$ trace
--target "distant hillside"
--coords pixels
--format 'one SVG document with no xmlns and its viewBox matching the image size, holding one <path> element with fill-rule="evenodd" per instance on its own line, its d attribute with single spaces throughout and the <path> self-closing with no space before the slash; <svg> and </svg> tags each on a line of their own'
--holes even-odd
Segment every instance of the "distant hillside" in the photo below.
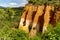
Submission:
<svg viewBox="0 0 60 40">
<path fill-rule="evenodd" d="M 9 8 L 18 9 L 23 9 L 25 7 L 11 7 Z M 0 8 L 7 8 L 9 7 L 4 7 L 0 6 Z"/>
<path fill-rule="evenodd" d="M 0 6 L 0 8 L 5 8 L 1 6 Z"/>
</svg>

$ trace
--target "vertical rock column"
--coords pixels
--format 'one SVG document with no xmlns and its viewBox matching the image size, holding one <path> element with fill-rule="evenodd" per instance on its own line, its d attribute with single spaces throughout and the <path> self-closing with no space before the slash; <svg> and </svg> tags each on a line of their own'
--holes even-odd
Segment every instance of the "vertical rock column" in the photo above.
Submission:
<svg viewBox="0 0 60 40">
<path fill-rule="evenodd" d="M 29 6 L 31 5 L 26 5 L 23 11 L 20 22 L 19 27 L 20 30 L 23 30 L 23 27 L 26 16 L 29 9 Z"/>
<path fill-rule="evenodd" d="M 45 33 L 47 30 L 48 25 L 50 21 L 50 13 L 52 9 L 51 5 L 47 5 L 46 8 L 44 16 L 44 21 L 42 33 Z"/>
<path fill-rule="evenodd" d="M 27 16 L 26 17 L 26 22 L 23 28 L 24 31 L 28 33 L 29 31 L 29 25 L 30 25 L 32 21 L 32 16 L 33 18 L 32 14 L 33 16 L 34 6 L 35 5 L 30 5 Z"/>
<path fill-rule="evenodd" d="M 56 11 L 55 13 L 51 24 L 54 26 L 52 27 L 55 27 L 57 22 L 60 20 L 60 6 L 59 6 Z"/>
<path fill-rule="evenodd" d="M 30 37 L 32 37 L 36 35 L 38 22 L 39 18 L 43 13 L 44 7 L 44 5 L 40 5 L 42 6 L 38 6 L 38 8 L 33 21 L 32 28 L 29 34 Z"/>
<path fill-rule="evenodd" d="M 60 20 L 60 5 L 57 9 L 56 14 L 55 12 L 56 18 L 56 22 Z"/>
</svg>

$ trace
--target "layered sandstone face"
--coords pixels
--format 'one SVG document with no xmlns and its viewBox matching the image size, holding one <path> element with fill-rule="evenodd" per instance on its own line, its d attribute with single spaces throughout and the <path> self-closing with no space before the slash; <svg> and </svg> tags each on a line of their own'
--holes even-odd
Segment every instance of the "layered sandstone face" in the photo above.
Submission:
<svg viewBox="0 0 60 40">
<path fill-rule="evenodd" d="M 60 17 L 60 11 L 56 11 L 56 21 L 59 21 Z"/>
<path fill-rule="evenodd" d="M 57 9 L 55 16 L 56 14 L 56 21 L 59 21 L 60 19 L 60 5 Z"/>
<path fill-rule="evenodd" d="M 32 4 L 29 8 L 28 13 L 26 17 L 26 19 L 25 24 L 23 28 L 24 28 L 24 31 L 29 32 L 29 25 L 31 24 L 32 20 L 33 9 L 34 7 Z M 32 11 L 31 12 L 31 10 L 32 10 Z M 25 29 L 26 29 L 26 30 L 25 31 Z"/>
<path fill-rule="evenodd" d="M 53 27 L 55 27 L 57 22 L 60 18 L 60 6 L 56 12 L 55 11 L 54 5 L 39 5 L 27 4 L 25 7 L 23 12 L 21 18 L 19 26 L 19 29 L 25 31 L 27 34 L 28 32 L 30 37 L 31 37 L 35 36 L 38 31 L 40 31 L 44 34 L 47 30 L 48 24 L 52 24 Z M 31 26 L 31 29 L 29 33 L 29 30 L 29 26 Z"/>
<path fill-rule="evenodd" d="M 25 32 L 29 32 L 29 26 L 32 22 L 33 15 L 36 14 L 33 12 L 36 12 L 37 8 L 37 6 L 30 4 L 31 5 L 26 5 L 24 9 L 24 11 L 21 17 L 21 19 L 19 27 L 20 30 L 24 30 Z"/>
<path fill-rule="evenodd" d="M 38 25 L 37 27 L 38 23 L 39 17 L 42 16 L 44 8 L 44 5 L 40 6 L 39 5 L 37 11 L 33 20 L 32 28 L 30 32 L 29 36 L 32 37 L 36 35 L 37 29 Z"/>
<path fill-rule="evenodd" d="M 28 10 L 29 10 L 30 5 L 33 5 L 31 4 L 27 5 L 29 4 L 27 4 L 24 9 L 22 14 L 19 26 L 20 31 L 21 30 L 23 30 L 23 26 L 25 22 Z"/>
<path fill-rule="evenodd" d="M 47 27 L 49 23 L 50 19 L 50 11 L 52 10 L 51 6 L 47 5 L 44 16 L 44 19 L 43 30 L 42 32 L 45 33 L 43 32 L 47 31 Z"/>
<path fill-rule="evenodd" d="M 50 22 L 50 25 L 51 23 L 53 27 L 55 27 L 57 23 L 60 19 L 60 7 L 59 5 L 56 11 L 55 11 L 51 17 L 52 18 Z"/>
</svg>

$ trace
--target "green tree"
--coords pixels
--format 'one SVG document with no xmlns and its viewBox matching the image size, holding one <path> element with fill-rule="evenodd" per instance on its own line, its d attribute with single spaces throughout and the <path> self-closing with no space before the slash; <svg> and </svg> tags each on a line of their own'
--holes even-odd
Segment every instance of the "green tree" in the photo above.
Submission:
<svg viewBox="0 0 60 40">
<path fill-rule="evenodd" d="M 38 5 L 43 4 L 49 4 L 54 3 L 52 4 L 59 5 L 60 3 L 60 1 L 58 0 L 28 0 L 29 3 L 36 4 L 40 4 Z"/>
</svg>

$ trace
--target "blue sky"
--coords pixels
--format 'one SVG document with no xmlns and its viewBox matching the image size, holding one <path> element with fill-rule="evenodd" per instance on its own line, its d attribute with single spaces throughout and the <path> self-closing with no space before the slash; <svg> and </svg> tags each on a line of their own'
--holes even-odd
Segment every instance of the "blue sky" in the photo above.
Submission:
<svg viewBox="0 0 60 40">
<path fill-rule="evenodd" d="M 23 6 L 28 3 L 27 0 L 0 0 L 0 6 L 5 7 L 16 7 Z"/>
</svg>

